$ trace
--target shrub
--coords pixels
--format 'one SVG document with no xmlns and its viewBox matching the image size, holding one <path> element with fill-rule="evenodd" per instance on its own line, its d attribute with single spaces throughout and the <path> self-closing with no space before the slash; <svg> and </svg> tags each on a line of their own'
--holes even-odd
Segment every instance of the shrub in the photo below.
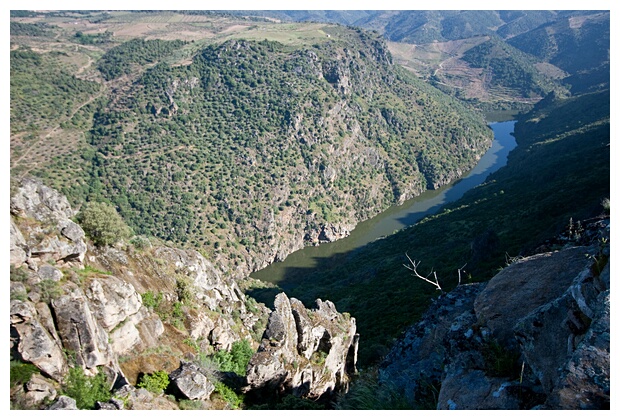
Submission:
<svg viewBox="0 0 620 420">
<path fill-rule="evenodd" d="M 135 237 L 131 238 L 130 242 L 134 247 L 137 250 L 142 250 L 148 248 L 152 246 L 150 241 L 147 237 L 143 236 L 133 236 Z"/>
<path fill-rule="evenodd" d="M 76 406 L 80 409 L 94 409 L 96 401 L 108 401 L 111 396 L 110 388 L 107 382 L 107 378 L 103 372 L 99 372 L 95 377 L 87 377 L 81 367 L 72 367 L 69 371 L 66 383 L 62 390 L 63 394 L 73 398 L 76 402 Z"/>
<path fill-rule="evenodd" d="M 137 386 L 137 387 L 145 389 L 154 394 L 159 395 L 168 387 L 169 383 L 169 378 L 168 374 L 164 371 L 160 370 L 161 371 L 156 371 L 151 374 L 144 374 L 141 379 Z"/>
<path fill-rule="evenodd" d="M 207 407 L 206 407 L 204 402 L 199 400 L 180 400 L 178 404 L 180 409 L 183 410 L 205 410 L 209 408 Z"/>
<path fill-rule="evenodd" d="M 152 291 L 151 292 L 150 290 L 145 292 L 141 295 L 142 299 L 142 304 L 146 307 L 151 309 L 155 309 L 156 308 L 162 303 L 163 297 L 162 293 L 160 292 L 156 294 Z"/>
<path fill-rule="evenodd" d="M 36 285 L 37 290 L 40 295 L 40 300 L 44 302 L 49 303 L 54 299 L 56 299 L 62 295 L 62 289 L 57 281 L 51 280 L 43 280 Z"/>
<path fill-rule="evenodd" d="M 17 268 L 13 265 L 11 265 L 10 268 L 10 280 L 13 281 L 20 282 L 24 282 L 28 280 L 28 273 L 27 269 L 23 266 Z"/>
<path fill-rule="evenodd" d="M 219 394 L 221 398 L 225 401 L 234 409 L 240 408 L 240 407 L 243 402 L 243 396 L 236 395 L 235 391 L 223 383 L 218 381 L 214 383 L 215 391 Z"/>
<path fill-rule="evenodd" d="M 22 361 L 10 360 L 10 381 L 11 387 L 20 384 L 24 384 L 29 381 L 33 374 L 39 372 L 39 369 L 34 365 L 30 363 L 20 362 Z"/>
<path fill-rule="evenodd" d="M 109 204 L 100 202 L 88 202 L 80 213 L 78 219 L 82 227 L 90 239 L 98 246 L 102 246 L 111 245 L 121 240 L 128 238 L 131 234 L 131 230 L 116 211 L 115 207 Z"/>
<path fill-rule="evenodd" d="M 193 285 L 190 279 L 186 277 L 182 276 L 177 277 L 176 289 L 177 295 L 179 302 L 186 304 L 191 302 L 194 295 Z"/>
<path fill-rule="evenodd" d="M 219 370 L 223 372 L 233 372 L 241 376 L 245 376 L 248 363 L 254 352 L 251 347 L 249 342 L 246 340 L 242 340 L 237 342 L 233 343 L 230 352 L 228 352 L 221 350 L 217 352 L 213 355 L 213 358 L 219 366 Z"/>
</svg>

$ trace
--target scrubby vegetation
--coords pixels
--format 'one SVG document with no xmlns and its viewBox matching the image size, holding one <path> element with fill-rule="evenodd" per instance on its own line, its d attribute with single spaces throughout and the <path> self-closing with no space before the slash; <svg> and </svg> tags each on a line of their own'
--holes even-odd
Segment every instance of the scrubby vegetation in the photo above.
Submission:
<svg viewBox="0 0 620 420">
<path fill-rule="evenodd" d="M 104 373 L 100 372 L 93 377 L 86 376 L 82 368 L 80 366 L 71 368 L 65 384 L 63 388 L 63 394 L 73 398 L 76 402 L 77 409 L 94 409 L 96 401 L 108 401 L 111 395 L 110 386 Z"/>
<path fill-rule="evenodd" d="M 444 93 L 457 95 L 458 88 L 436 82 L 442 92 L 395 64 L 380 35 L 352 27 L 328 26 L 320 28 L 321 40 L 286 42 L 228 39 L 224 29 L 205 42 L 137 38 L 126 42 L 109 32 L 87 33 L 41 23 L 11 22 L 11 143 L 12 175 L 26 172 L 44 179 L 69 197 L 89 238 L 98 246 L 108 246 L 138 233 L 130 242 L 133 252 L 148 254 L 151 240 L 197 249 L 228 278 L 244 274 L 286 254 L 324 226 L 355 223 L 420 192 L 446 183 L 470 169 L 489 144 L 490 134 L 481 114 L 471 108 L 522 110 L 514 130 L 519 146 L 511 155 L 509 164 L 461 199 L 415 225 L 353 252 L 317 261 L 314 268 L 291 271 L 278 286 L 266 287 L 245 302 L 249 312 L 256 313 L 260 301 L 280 290 L 309 304 L 319 297 L 354 315 L 361 337 L 358 365 L 364 368 L 380 361 L 402 330 L 418 319 L 438 292 L 430 285 L 411 278 L 405 268 L 406 253 L 423 262 L 422 270 L 436 270 L 445 290 L 455 286 L 459 267 L 467 263 L 464 282 L 486 281 L 512 257 L 533 253 L 541 242 L 572 224 L 610 209 L 609 14 L 585 14 L 568 30 L 552 11 L 474 13 L 446 12 L 403 13 L 385 25 L 385 36 L 404 41 L 428 42 L 491 34 L 491 39 L 470 49 L 461 57 L 472 67 L 483 69 L 485 82 L 511 99 L 526 99 L 516 107 L 507 100 L 484 104 L 474 99 L 465 104 Z M 182 272 L 167 273 L 171 290 L 142 292 L 142 304 L 185 337 L 184 345 L 216 386 L 214 397 L 234 408 L 247 408 L 231 377 L 243 376 L 253 349 L 248 341 L 235 342 L 230 352 L 207 349 L 187 337 L 188 313 L 194 309 L 191 288 Z M 361 378 L 335 408 L 433 409 L 439 384 L 427 384 L 412 406 L 400 392 L 369 375 Z M 84 410 L 109 397 L 109 385 L 103 373 L 88 378 L 80 368 L 72 368 L 63 390 Z M 488 370 L 514 377 L 515 358 L 490 343 L 488 350 Z M 289 396 L 268 404 L 251 406 L 257 409 L 319 409 L 324 405 Z M 11 360 L 10 386 L 22 386 L 38 371 L 33 365 Z M 61 283 L 46 279 L 31 287 L 43 305 L 62 294 Z M 138 385 L 159 394 L 167 388 L 168 372 L 161 370 L 143 375 Z M 567 78 L 551 81 L 534 66 L 539 59 L 571 73 Z M 41 144 L 62 145 L 72 135 L 68 149 L 30 164 Z M 111 18 L 86 11 L 59 11 L 48 16 L 88 18 L 91 25 Z M 92 266 L 68 274 L 80 284 L 93 275 Z M 26 282 L 26 272 L 11 266 L 11 281 Z M 38 18 L 39 12 L 11 11 L 11 18 Z M 253 338 L 258 342 L 266 322 L 263 318 L 254 325 Z M 181 409 L 203 409 L 203 404 L 181 400 Z M 21 288 L 10 299 L 27 300 Z M 174 353 L 164 345 L 149 352 Z M 337 19 L 373 18 L 351 14 Z M 593 260 L 599 270 L 608 260 Z M 324 363 L 318 351 L 313 363 Z M 511 38 L 507 44 L 493 34 Z M 533 109 L 529 103 L 545 96 Z M 183 356 L 174 349 L 175 362 Z"/>
<path fill-rule="evenodd" d="M 391 66 L 384 44 L 362 32 L 340 31 L 344 40 L 300 49 L 273 42 L 232 41 L 203 49 L 188 66 L 171 67 L 163 62 L 144 72 L 130 92 L 111 96 L 109 104 L 95 115 L 90 141 L 92 148 L 82 156 L 92 178 L 83 184 L 68 184 L 62 189 L 74 202 L 111 200 L 136 232 L 203 249 L 206 256 L 221 256 L 235 265 L 264 252 L 268 245 L 284 242 L 330 223 L 344 223 L 364 219 L 395 202 L 451 180 L 474 163 L 477 155 L 488 146 L 489 134 L 480 117 L 453 100 L 422 83 L 403 70 Z M 100 61 L 100 69 L 112 62 L 114 48 Z M 349 54 L 343 64 L 335 60 L 335 54 Z M 275 240 L 272 219 L 283 239 Z"/>
<path fill-rule="evenodd" d="M 153 63 L 171 53 L 186 43 L 180 41 L 145 40 L 140 39 L 133 39 L 109 50 L 99 61 L 98 68 L 105 80 L 110 80 L 130 73 L 133 69 L 132 65 L 144 65 L 148 63 Z M 83 34 L 80 38 L 84 38 Z"/>
<path fill-rule="evenodd" d="M 10 52 L 11 113 L 10 118 L 12 133 L 28 132 L 35 135 L 60 123 L 62 119 L 70 117 L 78 104 L 85 102 L 99 91 L 100 87 L 97 83 L 79 79 L 64 69 L 65 66 L 59 64 L 63 53 L 53 52 L 41 54 L 28 48 L 19 48 Z M 84 118 L 88 118 L 88 113 L 86 109 L 82 113 L 74 115 L 72 121 L 75 126 L 80 127 Z"/>
</svg>

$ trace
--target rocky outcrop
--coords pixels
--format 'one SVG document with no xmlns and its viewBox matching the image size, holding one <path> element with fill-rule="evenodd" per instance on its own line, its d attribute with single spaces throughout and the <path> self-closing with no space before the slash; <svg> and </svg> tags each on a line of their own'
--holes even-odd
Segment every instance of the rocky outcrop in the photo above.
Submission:
<svg viewBox="0 0 620 420">
<path fill-rule="evenodd" d="M 609 269 L 609 220 L 597 220 L 589 227 L 600 241 L 590 246 L 566 245 L 562 250 L 535 255 L 512 263 L 487 283 L 460 286 L 436 299 L 420 322 L 408 329 L 386 358 L 380 369 L 380 380 L 383 386 L 392 386 L 402 391 L 412 405 L 432 388 L 439 390 L 434 402 L 439 409 L 609 409 L 610 376 Z"/>
<path fill-rule="evenodd" d="M 81 227 L 70 219 L 75 213 L 69 204 L 67 199 L 56 191 L 33 179 L 26 178 L 20 181 L 11 199 L 10 204 L 12 216 L 10 234 L 11 264 L 18 266 L 26 263 L 31 267 L 36 267 L 38 263 L 53 260 L 58 263 L 76 261 L 82 262 L 87 249 L 84 239 L 85 234 Z"/>
<path fill-rule="evenodd" d="M 78 410 L 75 400 L 65 395 L 61 395 L 55 402 L 48 407 L 49 410 Z"/>
<path fill-rule="evenodd" d="M 235 342 L 245 339 L 257 346 L 252 337 L 264 331 L 253 329 L 270 318 L 262 343 L 248 367 L 248 378 L 236 377 L 234 388 L 246 384 L 245 391 L 254 394 L 273 389 L 315 399 L 347 389 L 350 374 L 355 370 L 357 343 L 355 320 L 337 312 L 332 302 L 317 300 L 315 309 L 309 310 L 298 300 L 278 295 L 273 312 L 255 302 L 250 307 L 238 284 L 198 252 L 145 243 L 139 248 L 121 244 L 114 247 L 87 247 L 83 230 L 67 218 L 75 214 L 64 197 L 36 181 L 24 180 L 12 201 L 11 214 L 11 352 L 13 360 L 35 364 L 40 372 L 12 393 L 20 398 L 19 403 L 29 407 L 57 409 L 76 409 L 76 401 L 61 394 L 70 369 L 80 367 L 88 377 L 104 372 L 113 393 L 113 399 L 97 402 L 96 409 L 177 409 L 179 404 L 138 387 L 140 375 L 162 370 L 169 373 L 170 391 L 180 399 L 192 400 L 208 408 L 218 405 L 210 399 L 215 387 L 201 363 L 196 363 L 197 351 L 203 357 L 216 351 L 229 351 Z M 49 251 L 38 252 L 49 245 Z M 68 251 L 77 247 L 81 252 Z"/>
<path fill-rule="evenodd" d="M 355 359 L 357 351 L 357 340 L 355 319 L 338 312 L 332 302 L 317 300 L 315 309 L 309 310 L 299 301 L 293 298 L 289 299 L 284 293 L 279 293 L 274 302 L 275 310 L 270 314 L 268 324 L 260 346 L 250 361 L 247 370 L 247 379 L 248 385 L 245 391 L 249 394 L 267 394 L 292 392 L 294 395 L 316 399 L 322 396 L 348 389 L 349 377 L 355 371 Z"/>
<path fill-rule="evenodd" d="M 142 388 L 137 388 L 131 385 L 125 385 L 115 392 L 115 400 L 126 401 L 123 405 L 123 409 L 138 410 L 178 410 L 178 406 L 172 401 L 164 396 L 157 396 Z"/>
<path fill-rule="evenodd" d="M 14 353 L 17 353 L 22 360 L 32 363 L 48 376 L 59 381 L 68 373 L 68 366 L 63 353 L 63 348 L 55 329 L 46 328 L 45 319 L 52 321 L 51 317 L 40 320 L 34 303 L 27 301 L 11 300 L 11 347 Z M 49 315 L 49 310 L 44 304 L 39 306 L 41 312 Z"/>
</svg>

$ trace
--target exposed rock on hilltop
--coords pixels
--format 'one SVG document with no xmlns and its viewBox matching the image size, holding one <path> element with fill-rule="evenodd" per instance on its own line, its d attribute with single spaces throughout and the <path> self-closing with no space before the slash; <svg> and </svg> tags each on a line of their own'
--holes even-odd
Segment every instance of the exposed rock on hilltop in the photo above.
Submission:
<svg viewBox="0 0 620 420">
<path fill-rule="evenodd" d="M 347 371 L 354 369 L 354 352 L 355 320 L 338 313 L 331 302 L 317 302 L 317 309 L 308 312 L 298 300 L 278 296 L 275 313 L 245 295 L 234 280 L 227 279 L 199 252 L 150 244 L 142 239 L 140 247 L 120 243 L 114 247 L 90 247 L 81 227 L 69 219 L 75 215 L 64 196 L 35 180 L 25 179 L 16 186 L 11 202 L 11 358 L 23 366 L 34 365 L 38 373 L 12 391 L 12 401 L 27 408 L 40 408 L 48 401 L 55 400 L 54 409 L 76 408 L 75 402 L 62 395 L 73 370 L 77 369 L 92 378 L 103 372 L 116 400 L 98 402 L 100 409 L 178 409 L 176 403 L 136 386 L 144 375 L 164 370 L 171 382 L 170 391 L 181 399 L 202 401 L 204 408 L 222 408 L 210 400 L 218 376 L 201 364 L 203 359 L 218 352 L 227 352 L 244 339 L 255 350 L 259 345 L 254 338 L 262 336 L 268 316 L 270 324 L 254 361 L 249 368 L 249 391 L 258 392 L 263 385 L 255 374 L 261 369 L 275 372 L 282 378 L 289 378 L 279 392 L 291 392 L 290 384 L 298 390 L 296 395 L 317 397 L 347 388 Z M 278 320 L 286 320 L 287 329 L 278 329 Z M 282 363 L 281 355 L 286 355 L 288 362 Z"/>
<path fill-rule="evenodd" d="M 463 285 L 437 299 L 428 310 L 422 321 L 411 327 L 388 355 L 380 370 L 381 381 L 405 390 L 406 398 L 413 400 L 428 391 L 429 383 L 440 389 L 435 402 L 438 409 L 609 409 L 610 375 L 610 312 L 609 224 L 609 220 L 600 220 L 587 227 L 600 242 L 589 246 L 568 246 L 561 250 L 532 256 L 513 263 L 485 284 Z"/>
</svg>

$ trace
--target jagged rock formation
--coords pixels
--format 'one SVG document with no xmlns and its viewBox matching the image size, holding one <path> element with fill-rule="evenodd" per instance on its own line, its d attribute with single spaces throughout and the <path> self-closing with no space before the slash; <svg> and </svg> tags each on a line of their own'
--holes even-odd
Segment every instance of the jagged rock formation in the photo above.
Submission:
<svg viewBox="0 0 620 420">
<path fill-rule="evenodd" d="M 609 407 L 610 346 L 609 299 L 609 220 L 599 220 L 589 227 L 602 242 L 588 246 L 567 246 L 562 250 L 535 255 L 515 262 L 503 270 L 486 284 L 463 285 L 437 299 L 420 322 L 410 328 L 387 357 L 380 370 L 381 381 L 404 390 L 405 396 L 412 401 L 428 392 L 429 384 L 440 390 L 435 401 L 437 409 L 604 409 Z"/>
<path fill-rule="evenodd" d="M 316 399 L 326 394 L 348 389 L 349 377 L 354 372 L 357 349 L 357 340 L 355 319 L 343 314 L 338 313 L 332 302 L 317 300 L 315 309 L 309 310 L 298 300 L 294 298 L 289 299 L 284 293 L 279 293 L 274 301 L 275 311 L 270 314 L 269 321 L 260 347 L 250 361 L 247 371 L 248 393 L 267 392 L 267 393 L 291 391 L 295 395 Z"/>
<path fill-rule="evenodd" d="M 171 392 L 183 399 L 208 401 L 215 388 L 209 373 L 191 361 L 195 352 L 229 351 L 235 342 L 245 339 L 253 343 L 253 335 L 264 333 L 258 321 L 266 319 L 270 312 L 265 306 L 249 305 L 248 300 L 235 281 L 224 275 L 198 252 L 147 243 L 139 249 L 121 244 L 116 247 L 88 247 L 83 229 L 69 218 L 76 214 L 62 195 L 33 179 L 24 179 L 15 188 L 11 201 L 11 292 L 10 319 L 12 359 L 33 364 L 40 371 L 13 393 L 20 397 L 20 403 L 39 408 L 52 401 L 51 409 L 77 409 L 75 401 L 60 394 L 72 367 L 81 368 L 89 377 L 103 371 L 111 384 L 115 384 L 114 399 L 97 403 L 99 409 L 178 409 L 177 403 L 135 386 L 140 374 L 163 370 L 169 373 Z M 317 309 L 308 312 L 300 301 L 278 296 L 266 337 L 267 343 L 259 349 L 261 365 L 253 364 L 249 390 L 255 390 L 263 385 L 254 373 L 263 369 L 276 372 L 297 388 L 307 385 L 307 390 L 296 394 L 316 397 L 347 388 L 347 372 L 354 368 L 355 359 L 347 360 L 349 353 L 354 354 L 355 320 L 337 312 L 331 302 L 317 301 Z M 292 345 L 274 347 L 268 341 L 276 338 Z M 287 329 L 278 329 L 278 320 L 287 320 Z M 289 362 L 282 364 L 279 356 L 286 354 Z M 168 349 L 159 356 L 159 348 Z M 276 354 L 273 360 L 263 356 Z M 282 392 L 291 391 L 284 385 Z"/>
</svg>

